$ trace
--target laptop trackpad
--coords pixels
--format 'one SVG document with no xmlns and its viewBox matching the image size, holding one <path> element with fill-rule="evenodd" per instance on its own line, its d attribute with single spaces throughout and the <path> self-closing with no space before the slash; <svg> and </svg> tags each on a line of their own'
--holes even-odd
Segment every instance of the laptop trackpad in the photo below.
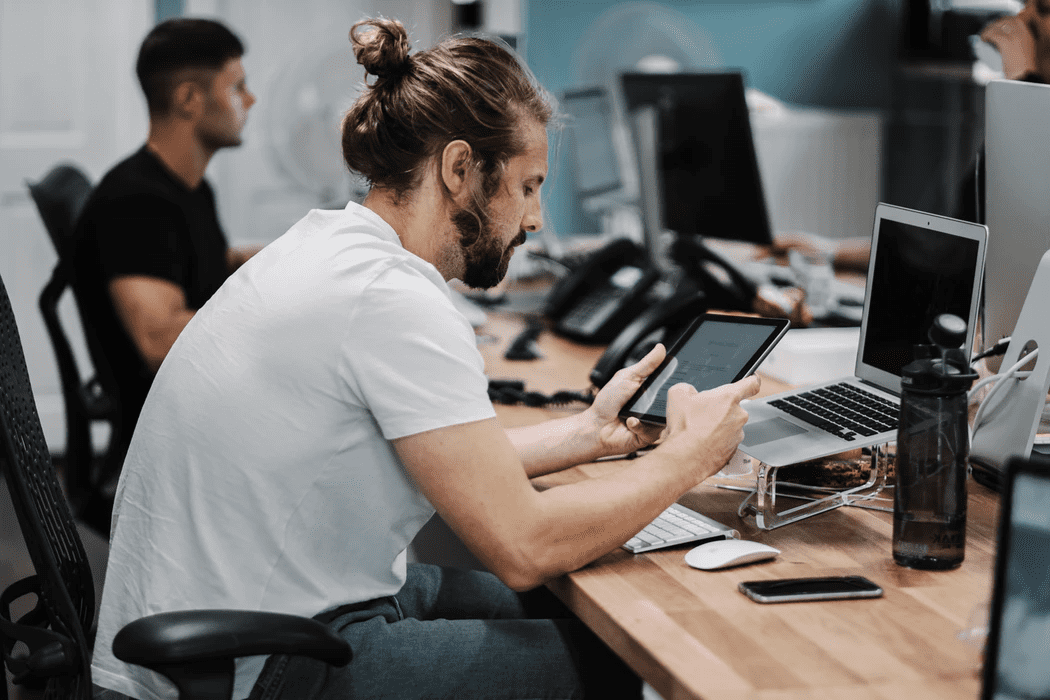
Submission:
<svg viewBox="0 0 1050 700">
<path fill-rule="evenodd" d="M 753 424 L 747 424 L 744 430 L 745 434 L 744 443 L 749 446 L 754 446 L 808 432 L 807 430 L 779 417 L 775 417 Z"/>
</svg>

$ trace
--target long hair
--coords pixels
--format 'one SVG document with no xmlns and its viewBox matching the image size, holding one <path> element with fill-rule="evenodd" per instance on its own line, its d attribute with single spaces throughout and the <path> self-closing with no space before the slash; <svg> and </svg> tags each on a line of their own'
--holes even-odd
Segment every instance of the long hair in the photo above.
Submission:
<svg viewBox="0 0 1050 700">
<path fill-rule="evenodd" d="M 479 204 L 490 199 L 502 181 L 502 169 L 510 159 L 524 151 L 521 125 L 526 118 L 546 127 L 555 113 L 551 98 L 511 49 L 495 39 L 467 36 L 449 37 L 431 48 L 411 55 L 407 33 L 400 21 L 388 19 L 369 19 L 354 23 L 349 35 L 357 61 L 375 78 L 345 116 L 342 125 L 342 149 L 347 166 L 367 179 L 372 187 L 390 190 L 397 200 L 415 189 L 422 180 L 424 166 L 452 140 L 461 139 L 471 145 L 472 157 L 468 167 L 477 173 L 481 191 L 474 194 Z"/>
</svg>

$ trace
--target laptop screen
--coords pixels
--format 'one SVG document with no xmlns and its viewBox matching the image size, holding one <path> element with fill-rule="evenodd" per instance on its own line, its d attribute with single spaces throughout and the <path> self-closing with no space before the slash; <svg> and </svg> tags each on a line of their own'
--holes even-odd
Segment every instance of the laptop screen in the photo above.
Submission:
<svg viewBox="0 0 1050 700">
<path fill-rule="evenodd" d="M 914 345 L 928 342 L 928 331 L 935 317 L 944 313 L 954 314 L 968 323 L 971 340 L 983 258 L 982 241 L 926 225 L 917 225 L 880 215 L 877 219 L 878 229 L 874 238 L 873 259 L 869 265 L 868 304 L 862 349 L 859 358 L 862 364 L 899 379 L 903 367 L 914 359 Z M 948 219 L 949 225 L 961 223 Z M 923 214 L 935 223 L 937 219 Z"/>
<path fill-rule="evenodd" d="M 1004 506 L 1004 519 L 1000 526 L 995 589 L 992 604 L 982 699 L 1006 700 L 1050 697 L 1050 558 L 1050 470 L 1045 462 L 1019 460 L 1012 466 L 1014 474 Z"/>
</svg>

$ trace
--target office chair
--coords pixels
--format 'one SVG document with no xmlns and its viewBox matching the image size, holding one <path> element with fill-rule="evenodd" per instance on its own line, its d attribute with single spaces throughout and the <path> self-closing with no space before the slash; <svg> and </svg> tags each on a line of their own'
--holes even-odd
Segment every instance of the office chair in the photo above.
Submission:
<svg viewBox="0 0 1050 700">
<path fill-rule="evenodd" d="M 64 327 L 59 318 L 58 304 L 68 288 L 75 295 L 72 263 L 76 222 L 93 188 L 86 175 L 74 165 L 61 164 L 54 167 L 39 181 L 26 183 L 58 256 L 58 261 L 49 280 L 40 295 L 39 306 L 57 362 L 64 400 L 66 429 L 65 479 L 68 493 L 75 515 L 103 536 L 108 537 L 113 485 L 120 470 L 128 439 L 116 393 L 105 388 L 114 386 L 105 357 L 85 319 L 84 334 L 96 373 L 90 380 L 83 380 Z M 109 425 L 109 442 L 101 458 L 96 459 L 91 433 L 92 424 L 103 421 Z"/>
<path fill-rule="evenodd" d="M 8 586 L 0 595 L 0 650 L 16 684 L 45 680 L 44 700 L 90 700 L 91 692 L 89 632 L 92 628 L 95 608 L 94 587 L 87 556 L 52 465 L 33 397 L 26 362 L 6 288 L 0 278 L 0 458 L 10 495 L 36 574 Z M 156 614 L 131 622 L 118 633 L 113 645 L 114 654 L 123 661 L 147 667 L 171 678 L 183 700 L 229 700 L 232 694 L 235 658 L 254 655 L 283 654 L 303 655 L 342 667 L 353 657 L 349 644 L 315 619 L 259 611 L 192 610 Z M 27 596 L 35 596 L 35 606 L 16 620 L 12 618 L 11 603 Z M 7 700 L 7 683 L 1 683 L 0 700 Z"/>
<path fill-rule="evenodd" d="M 60 259 L 67 257 L 66 252 L 71 246 L 77 219 L 85 204 L 92 189 L 92 184 L 86 175 L 77 167 L 71 164 L 60 164 L 55 166 L 39 181 L 26 183 L 32 197 L 37 206 L 53 244 Z"/>
</svg>

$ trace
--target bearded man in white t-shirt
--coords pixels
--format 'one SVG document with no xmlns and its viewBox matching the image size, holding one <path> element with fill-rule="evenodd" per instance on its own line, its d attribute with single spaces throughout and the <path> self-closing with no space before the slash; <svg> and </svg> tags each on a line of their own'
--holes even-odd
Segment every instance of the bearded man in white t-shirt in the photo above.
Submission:
<svg viewBox="0 0 1050 700">
<path fill-rule="evenodd" d="M 372 182 L 367 198 L 340 211 L 313 211 L 234 274 L 186 327 L 159 370 L 136 430 L 119 487 L 93 667 L 96 697 L 171 698 L 174 689 L 157 674 L 119 662 L 110 651 L 114 633 L 130 620 L 161 611 L 201 608 L 266 610 L 319 617 L 351 643 L 355 658 L 343 669 L 296 657 L 249 658 L 237 662 L 235 698 L 640 697 L 639 679 L 540 585 L 581 567 L 625 542 L 689 489 L 724 466 L 742 438 L 746 415 L 739 403 L 759 390 L 755 377 L 702 394 L 683 384 L 669 391 L 667 428 L 658 446 L 606 476 L 539 492 L 529 478 L 647 446 L 659 436 L 655 430 L 617 412 L 664 357 L 662 346 L 615 376 L 584 412 L 528 428 L 505 430 L 496 420 L 473 330 L 451 302 L 447 282 L 455 278 L 482 289 L 501 281 L 515 247 L 543 225 L 539 189 L 546 175 L 550 100 L 515 56 L 499 43 L 477 38 L 452 38 L 411 56 L 405 27 L 393 20 L 366 20 L 350 31 L 357 59 L 375 79 L 343 121 L 343 150 L 348 166 Z M 436 510 L 491 573 L 406 564 L 406 547 Z"/>
</svg>

